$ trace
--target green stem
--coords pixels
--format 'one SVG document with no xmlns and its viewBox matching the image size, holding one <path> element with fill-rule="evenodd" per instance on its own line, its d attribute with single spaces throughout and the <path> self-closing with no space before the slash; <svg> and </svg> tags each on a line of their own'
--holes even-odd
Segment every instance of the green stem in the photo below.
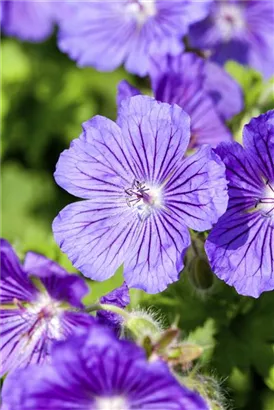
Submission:
<svg viewBox="0 0 274 410">
<path fill-rule="evenodd" d="M 129 320 L 130 317 L 129 313 L 122 309 L 114 305 L 106 304 L 102 304 L 96 303 L 98 304 L 91 305 L 86 307 L 85 311 L 89 313 L 100 310 L 109 311 L 117 314 L 121 316 L 126 320 Z"/>
</svg>

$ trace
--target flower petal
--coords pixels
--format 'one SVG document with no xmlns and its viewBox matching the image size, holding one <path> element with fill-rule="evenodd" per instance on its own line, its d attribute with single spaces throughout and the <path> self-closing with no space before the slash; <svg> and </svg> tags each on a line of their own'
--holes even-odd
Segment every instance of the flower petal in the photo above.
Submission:
<svg viewBox="0 0 274 410">
<path fill-rule="evenodd" d="M 188 146 L 190 135 L 190 120 L 187 114 L 179 107 L 175 105 L 171 106 L 168 104 L 158 102 L 152 98 L 145 96 L 137 96 L 124 100 L 121 104 L 117 121 L 121 128 L 125 143 L 130 154 L 129 160 L 138 173 L 135 177 L 142 181 L 148 181 L 152 183 L 163 183 L 173 170 L 178 160 L 182 158 Z"/>
<path fill-rule="evenodd" d="M 81 3 L 74 5 L 74 12 L 70 18 L 62 19 L 60 27 L 58 46 L 64 52 L 68 53 L 71 58 L 77 61 L 79 66 L 92 66 L 99 70 L 106 71 L 112 71 L 122 64 L 128 53 L 133 39 L 136 34 L 136 22 L 128 17 L 124 11 L 126 4 L 126 0 L 121 0 L 117 2 L 108 1 L 104 2 L 95 2 Z"/>
<path fill-rule="evenodd" d="M 76 196 L 89 199 L 92 198 L 98 199 L 99 198 L 116 197 L 123 192 L 123 187 L 128 188 L 132 184 L 134 177 L 133 169 L 131 176 L 131 171 L 129 167 L 126 168 L 127 160 L 122 136 L 120 128 L 112 121 L 100 116 L 96 116 L 91 120 L 83 124 L 83 132 L 80 137 L 72 142 L 70 148 L 62 153 L 56 166 L 55 179 L 58 184 L 70 193 Z"/>
<path fill-rule="evenodd" d="M 220 116 L 225 120 L 229 120 L 235 115 L 239 113 L 243 108 L 243 97 L 241 88 L 235 80 L 221 67 L 214 63 L 208 61 L 205 65 L 205 73 L 206 73 L 204 85 L 205 89 L 212 99 L 217 110 Z"/>
<path fill-rule="evenodd" d="M 1 256 L 1 267 L 0 290 L 0 303 L 12 303 L 15 298 L 19 301 L 31 301 L 36 297 L 37 293 L 36 289 L 28 278 L 21 266 L 18 258 L 10 244 L 6 240 L 2 239 L 0 240 Z"/>
<path fill-rule="evenodd" d="M 121 308 L 125 308 L 130 302 L 129 290 L 127 285 L 125 281 L 122 286 L 116 289 L 104 296 L 100 298 L 100 303 L 105 304 L 109 304 L 117 306 Z M 120 327 L 122 320 L 121 316 L 112 312 L 108 311 L 101 310 L 97 312 L 97 318 L 100 324 L 107 326 L 113 329 L 118 336 L 120 332 Z"/>
<path fill-rule="evenodd" d="M 63 268 L 53 261 L 48 259 L 42 255 L 37 254 L 32 252 L 28 252 L 25 257 L 24 268 L 29 275 L 33 275 L 40 278 L 45 287 L 52 298 L 58 301 L 66 301 L 71 305 L 79 308 L 83 307 L 81 300 L 90 291 L 84 280 L 80 276 L 67 273 Z"/>
<path fill-rule="evenodd" d="M 80 270 L 84 275 L 98 281 L 102 281 L 112 276 L 125 259 L 133 236 L 137 232 L 139 219 L 132 209 L 127 206 L 126 201 L 120 202 L 107 203 L 86 200 L 69 205 L 60 212 L 53 222 L 53 230 L 55 239 L 61 248 L 68 256 L 76 268 Z"/>
<path fill-rule="evenodd" d="M 244 145 L 247 151 L 247 155 L 251 155 L 255 163 L 257 163 L 260 172 L 264 178 L 268 178 L 272 182 L 274 182 L 274 109 L 264 114 L 252 119 L 249 124 L 244 127 L 243 138 Z"/>
<path fill-rule="evenodd" d="M 65 343 L 56 343 L 53 349 L 53 366 L 33 367 L 24 371 L 16 371 L 16 397 L 10 392 L 14 381 L 14 374 L 9 375 L 5 382 L 3 393 L 3 401 L 5 405 L 16 405 L 20 402 L 20 410 L 34 410 L 45 407 L 49 410 L 78 408 L 76 409 L 98 408 L 98 400 L 118 396 L 125 400 L 129 408 L 143 408 L 147 410 L 180 410 L 184 409 L 201 410 L 208 409 L 203 399 L 197 394 L 180 385 L 164 363 L 159 361 L 147 362 L 143 349 L 130 342 L 117 340 L 103 329 L 93 327 L 90 332 L 82 336 L 76 337 Z"/>
<path fill-rule="evenodd" d="M 225 178 L 225 167 L 223 163 L 217 155 L 212 150 L 209 146 L 203 146 L 193 155 L 186 158 L 183 162 L 181 166 L 172 177 L 166 186 L 166 191 L 165 196 L 168 209 L 176 215 L 180 213 L 185 224 L 192 229 L 199 231 L 204 231 L 210 229 L 216 223 L 219 218 L 226 210 L 228 201 L 227 186 L 227 182 Z"/>
<path fill-rule="evenodd" d="M 190 235 L 180 215 L 176 214 L 171 214 L 167 211 L 160 211 L 157 215 L 152 215 L 140 225 L 140 231 L 138 237 L 132 245 L 130 253 L 125 260 L 124 267 L 124 275 L 128 286 L 142 289 L 149 293 L 157 293 L 163 291 L 168 285 L 179 279 L 179 275 L 184 266 L 183 261 L 186 251 L 190 244 Z"/>
<path fill-rule="evenodd" d="M 247 213 L 238 213 L 233 216 L 226 214 L 220 219 L 209 235 L 206 242 L 205 247 L 213 272 L 221 279 L 230 285 L 233 285 L 239 294 L 257 297 L 264 291 L 270 290 L 274 290 L 274 251 L 273 222 L 271 226 L 271 219 L 263 217 L 259 212 Z"/>
<path fill-rule="evenodd" d="M 123 80 L 118 84 L 117 101 L 117 106 L 119 107 L 124 99 L 132 97 L 141 94 L 140 90 L 139 90 L 131 85 L 128 81 L 124 80 Z"/>
<path fill-rule="evenodd" d="M 232 140 L 232 136 L 229 130 L 226 126 L 220 112 L 223 111 L 222 107 L 227 105 L 229 97 L 226 99 L 225 104 L 219 101 L 223 95 L 220 91 L 221 85 L 209 83 L 208 79 L 211 65 L 216 66 L 191 53 L 186 53 L 175 57 L 169 56 L 164 57 L 160 56 L 155 56 L 151 65 L 150 73 L 153 87 L 156 99 L 162 101 L 172 104 L 177 104 L 187 112 L 191 119 L 191 136 L 190 147 L 193 148 L 208 142 L 212 146 L 216 146 L 219 142 Z M 231 104 L 237 107 L 239 101 L 234 101 L 235 93 L 231 96 Z M 225 81 L 230 84 L 227 79 L 228 75 L 224 74 Z M 223 69 L 217 67 L 216 72 L 223 71 Z M 219 81 L 223 77 L 219 74 Z M 234 84 L 232 79 L 229 80 Z M 222 106 L 217 105 L 222 103 Z M 235 86 L 238 88 L 235 82 Z"/>
</svg>

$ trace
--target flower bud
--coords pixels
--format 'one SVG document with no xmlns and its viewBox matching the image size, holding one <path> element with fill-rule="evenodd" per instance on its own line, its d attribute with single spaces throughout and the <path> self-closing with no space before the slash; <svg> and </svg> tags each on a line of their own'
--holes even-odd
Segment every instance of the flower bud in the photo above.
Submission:
<svg viewBox="0 0 274 410">
<path fill-rule="evenodd" d="M 191 389 L 196 391 L 200 393 L 204 398 L 208 404 L 209 410 L 225 410 L 227 407 L 225 403 L 225 399 L 217 380 L 210 376 L 198 374 L 195 375 L 191 374 L 188 376 L 178 378 L 179 382 Z"/>
<path fill-rule="evenodd" d="M 214 281 L 214 276 L 206 259 L 206 257 L 194 257 L 189 266 L 189 278 L 191 283 L 195 288 L 197 291 L 204 292 L 209 291 L 213 287 Z"/>
<path fill-rule="evenodd" d="M 153 344 L 160 336 L 162 332 L 162 328 L 159 322 L 160 321 L 155 318 L 155 314 L 142 311 L 134 311 L 129 313 L 129 318 L 123 322 L 123 331 L 124 335 L 128 338 L 132 338 L 140 344 L 143 345 L 145 339 L 148 344 L 148 337 Z"/>
</svg>

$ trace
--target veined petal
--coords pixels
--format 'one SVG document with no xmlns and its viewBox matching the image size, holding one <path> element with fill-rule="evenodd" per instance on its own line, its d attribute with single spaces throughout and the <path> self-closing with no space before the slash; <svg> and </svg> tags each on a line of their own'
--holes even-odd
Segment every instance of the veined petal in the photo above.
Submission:
<svg viewBox="0 0 274 410">
<path fill-rule="evenodd" d="M 264 114 L 252 119 L 249 124 L 244 127 L 243 136 L 243 141 L 247 152 L 247 156 L 251 155 L 254 162 L 257 163 L 259 170 L 259 174 L 268 179 L 272 182 L 274 182 L 274 109 Z"/>
<path fill-rule="evenodd" d="M 83 124 L 83 132 L 80 137 L 72 142 L 70 148 L 62 153 L 56 166 L 55 179 L 58 184 L 72 194 L 76 196 L 89 199 L 92 198 L 99 199 L 97 198 L 117 197 L 123 189 L 131 186 L 134 176 L 134 170 L 126 167 L 128 161 L 124 149 L 124 144 L 120 128 L 112 121 L 100 116 L 97 116 Z"/>
<path fill-rule="evenodd" d="M 126 5 L 126 0 L 122 0 L 118 2 L 109 1 L 103 2 L 87 2 L 74 6 L 74 12 L 71 18 L 61 20 L 58 45 L 63 52 L 67 52 L 72 59 L 77 61 L 79 66 L 92 66 L 99 70 L 108 71 L 113 70 L 123 63 L 130 49 L 130 46 L 136 34 L 136 22 L 130 18 L 128 18 L 124 12 Z"/>
<path fill-rule="evenodd" d="M 111 292 L 100 298 L 100 303 L 105 304 L 109 304 L 117 306 L 121 308 L 125 308 L 130 302 L 129 290 L 127 285 L 125 281 L 122 286 L 116 289 Z M 97 312 L 97 318 L 100 323 L 113 329 L 118 336 L 120 332 L 120 327 L 122 319 L 121 316 L 109 311 L 101 310 Z"/>
<path fill-rule="evenodd" d="M 72 204 L 63 209 L 53 222 L 53 230 L 55 239 L 61 248 L 68 256 L 76 268 L 77 268 L 86 276 L 96 280 L 102 281 L 112 276 L 125 259 L 132 239 L 139 229 L 139 220 L 133 210 L 127 206 L 126 201 L 122 198 L 120 202 L 107 203 L 92 201 L 83 201 Z"/>
<path fill-rule="evenodd" d="M 226 177 L 229 182 L 228 186 L 229 190 L 229 202 L 227 212 L 233 214 L 245 209 L 246 211 L 256 206 L 256 201 L 261 195 L 264 184 L 258 168 L 256 164 L 247 153 L 241 145 L 235 142 L 230 144 L 220 144 L 215 151 L 222 159 L 226 167 Z"/>
<path fill-rule="evenodd" d="M 21 410 L 34 410 L 45 407 L 50 410 L 73 409 L 79 410 L 100 408 L 109 408 L 110 402 L 119 402 L 120 408 L 155 410 L 180 410 L 184 409 L 201 410 L 208 410 L 206 403 L 198 394 L 179 384 L 166 365 L 160 361 L 147 362 L 143 349 L 131 342 L 118 340 L 105 330 L 94 328 L 83 336 L 72 338 L 66 343 L 57 343 L 53 348 L 53 366 L 33 367 L 24 371 L 17 371 L 16 398 L 12 393 L 11 387 L 14 380 L 14 374 L 9 375 L 5 383 L 3 391 L 3 403 L 16 406 L 20 399 Z"/>
<path fill-rule="evenodd" d="M 28 278 L 21 266 L 18 258 L 10 244 L 5 240 L 1 239 L 0 243 L 1 251 L 1 267 L 0 290 L 0 303 L 12 303 L 15 298 L 19 301 L 30 301 L 34 299 L 37 295 L 37 291 Z"/>
<path fill-rule="evenodd" d="M 186 158 L 166 186 L 165 195 L 167 206 L 171 213 L 180 214 L 185 224 L 192 229 L 199 231 L 204 231 L 210 229 L 216 223 L 219 218 L 226 210 L 228 201 L 227 186 L 227 182 L 225 178 L 225 167 L 223 163 L 217 155 L 212 150 L 209 146 L 203 146 L 193 155 Z"/>
<path fill-rule="evenodd" d="M 88 314 L 75 312 L 56 311 L 55 315 L 50 318 L 44 318 L 40 317 L 35 305 L 31 307 L 19 310 L 1 310 L 0 313 L 0 375 L 1 377 L 8 372 L 20 367 L 24 367 L 33 363 L 42 364 L 46 361 L 50 361 L 50 350 L 53 341 L 66 339 L 70 335 L 76 332 L 80 329 L 88 329 L 95 323 L 95 319 Z"/>
<path fill-rule="evenodd" d="M 134 287 L 142 289 L 149 293 L 155 293 L 163 291 L 169 284 L 179 279 L 179 275 L 184 266 L 183 261 L 186 251 L 190 244 L 190 235 L 180 215 L 171 213 L 167 210 L 151 216 L 141 226 L 141 230 L 137 239 L 132 245 L 131 251 L 124 263 L 124 275 L 127 283 L 130 287 Z"/>
<path fill-rule="evenodd" d="M 212 269 L 216 275 L 230 285 L 233 285 L 239 294 L 257 297 L 264 291 L 273 290 L 274 286 L 274 278 L 273 274 L 274 270 L 274 228 L 270 218 L 264 218 L 258 211 L 251 213 L 238 213 L 232 217 L 229 213 L 224 215 L 210 233 L 206 242 L 205 247 Z"/>
<path fill-rule="evenodd" d="M 37 254 L 33 252 L 28 252 L 25 257 L 24 270 L 30 275 L 40 278 L 47 291 L 52 298 L 59 301 L 66 301 L 71 305 L 79 308 L 83 307 L 81 300 L 89 291 L 88 285 L 85 282 L 80 276 L 73 274 L 69 274 L 59 265 L 53 261 L 48 259 L 42 255 Z"/>
<path fill-rule="evenodd" d="M 185 53 L 175 57 L 169 56 L 155 56 L 151 65 L 150 72 L 154 91 L 156 99 L 162 101 L 172 104 L 177 104 L 187 112 L 191 119 L 191 134 L 190 147 L 193 148 L 208 143 L 214 147 L 223 141 L 228 141 L 232 140 L 232 136 L 224 121 L 225 116 L 232 113 L 232 110 L 224 111 L 226 106 L 232 105 L 237 112 L 240 95 L 239 87 L 223 70 L 216 65 L 205 60 L 192 53 Z M 209 74 L 212 65 L 213 71 L 217 73 L 217 83 L 213 82 Z M 234 91 L 231 97 L 224 98 L 223 88 Z M 239 95 L 235 92 L 234 87 L 239 91 Z M 224 85 L 221 84 L 223 79 Z"/>
<path fill-rule="evenodd" d="M 174 170 L 175 165 L 183 156 L 188 146 L 190 135 L 190 120 L 188 116 L 179 106 L 160 103 L 152 98 L 144 96 L 137 96 L 124 100 L 121 104 L 117 121 L 121 128 L 125 143 L 130 153 L 129 160 L 136 169 L 138 173 L 135 177 L 142 181 L 148 181 L 151 183 L 163 183 L 170 175 Z"/>
</svg>

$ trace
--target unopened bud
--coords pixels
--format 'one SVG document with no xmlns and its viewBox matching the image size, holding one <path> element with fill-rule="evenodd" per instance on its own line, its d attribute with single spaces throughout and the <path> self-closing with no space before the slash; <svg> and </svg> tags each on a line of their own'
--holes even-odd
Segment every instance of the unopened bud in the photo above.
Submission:
<svg viewBox="0 0 274 410">
<path fill-rule="evenodd" d="M 146 312 L 140 311 L 134 311 L 129 313 L 129 318 L 124 322 L 123 327 L 124 334 L 128 337 L 130 337 L 137 341 L 143 345 L 145 339 L 149 338 L 152 344 L 160 337 L 162 330 L 158 320 L 154 318 L 154 315 Z"/>
<path fill-rule="evenodd" d="M 200 257 L 195 257 L 191 262 L 190 266 L 189 267 L 189 277 L 192 284 L 198 291 L 207 291 L 211 289 L 214 283 L 214 275 L 211 270 L 206 258 Z"/>
</svg>

